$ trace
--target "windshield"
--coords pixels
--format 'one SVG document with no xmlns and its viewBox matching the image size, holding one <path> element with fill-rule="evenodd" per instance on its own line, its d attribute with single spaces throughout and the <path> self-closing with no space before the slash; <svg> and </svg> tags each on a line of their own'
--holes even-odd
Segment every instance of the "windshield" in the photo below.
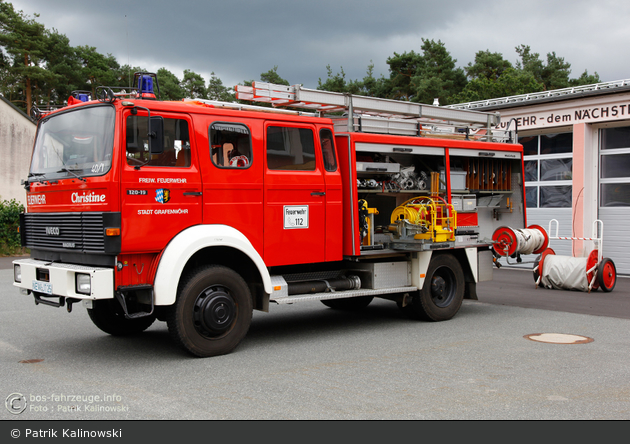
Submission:
<svg viewBox="0 0 630 444">
<path fill-rule="evenodd" d="M 39 177 L 47 179 L 57 179 L 69 177 L 98 176 L 107 173 L 111 166 L 114 135 L 115 109 L 110 106 L 97 106 L 78 109 L 44 118 L 40 124 L 33 155 L 29 177 L 34 181 Z"/>
</svg>

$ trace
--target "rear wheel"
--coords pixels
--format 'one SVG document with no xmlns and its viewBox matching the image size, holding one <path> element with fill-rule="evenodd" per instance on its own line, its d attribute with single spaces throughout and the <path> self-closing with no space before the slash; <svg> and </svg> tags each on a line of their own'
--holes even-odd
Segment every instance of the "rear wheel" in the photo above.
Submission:
<svg viewBox="0 0 630 444">
<path fill-rule="evenodd" d="M 92 304 L 92 308 L 87 310 L 89 316 L 92 321 L 98 328 L 107 333 L 116 336 L 123 336 L 136 334 L 140 333 L 150 327 L 154 322 L 156 317 L 151 315 L 133 319 L 126 319 L 121 305 L 115 299 L 108 299 L 106 300 L 95 300 Z"/>
<path fill-rule="evenodd" d="M 176 302 L 172 309 L 167 322 L 170 335 L 182 348 L 199 357 L 208 357 L 229 353 L 239 344 L 246 334 L 251 323 L 253 305 L 250 291 L 246 283 L 240 275 L 233 270 L 223 266 L 212 265 L 197 269 L 188 275 L 181 285 Z"/>
<path fill-rule="evenodd" d="M 422 289 L 413 295 L 411 302 L 402 308 L 405 313 L 412 318 L 433 321 L 442 321 L 450 319 L 457 313 L 461 306 L 464 295 L 464 276 L 461 266 L 455 257 L 449 254 L 441 254 L 433 257 L 428 268 Z"/>
<path fill-rule="evenodd" d="M 601 263 L 598 265 L 597 280 L 600 286 L 604 292 L 609 292 L 613 290 L 615 286 L 616 282 L 616 268 L 613 261 L 608 258 L 603 258 Z"/>
<path fill-rule="evenodd" d="M 329 299 L 321 300 L 322 303 L 328 307 L 335 309 L 349 311 L 360 310 L 368 306 L 373 300 L 373 296 L 363 296 L 361 297 L 357 297 L 337 299 Z"/>
</svg>

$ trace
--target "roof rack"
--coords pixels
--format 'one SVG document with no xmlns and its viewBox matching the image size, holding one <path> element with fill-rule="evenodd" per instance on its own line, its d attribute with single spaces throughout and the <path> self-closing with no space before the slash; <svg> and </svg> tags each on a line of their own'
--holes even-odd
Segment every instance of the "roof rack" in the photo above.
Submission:
<svg viewBox="0 0 630 444">
<path fill-rule="evenodd" d="M 241 104 L 237 103 L 204 99 L 196 98 L 186 98 L 182 100 L 185 103 L 197 104 L 211 106 L 215 108 L 238 110 L 246 110 L 268 112 L 296 115 L 317 116 L 317 113 L 271 108 L 263 106 Z"/>
<path fill-rule="evenodd" d="M 439 137 L 449 134 L 466 138 L 476 134 L 483 140 L 507 140 L 509 136 L 506 131 L 498 131 L 494 128 L 500 124 L 500 114 L 476 111 L 453 109 L 445 107 L 350 94 L 309 89 L 298 84 L 290 86 L 261 82 L 253 82 L 251 86 L 235 85 L 236 99 L 268 103 L 276 107 L 289 107 L 314 110 L 321 113 L 343 112 L 346 118 L 335 118 L 336 127 L 340 127 L 344 131 L 356 131 L 423 136 L 430 135 Z"/>
<path fill-rule="evenodd" d="M 451 105 L 448 108 L 460 110 L 468 110 L 519 103 L 524 103 L 541 100 L 550 99 L 570 98 L 569 96 L 585 94 L 625 87 L 630 87 L 630 79 L 620 80 L 580 86 L 532 93 L 490 99 Z"/>
<path fill-rule="evenodd" d="M 112 103 L 118 99 L 126 98 L 160 100 L 160 89 L 156 73 L 142 72 L 134 72 L 133 86 L 128 87 L 98 86 L 95 90 L 98 101 Z"/>
</svg>

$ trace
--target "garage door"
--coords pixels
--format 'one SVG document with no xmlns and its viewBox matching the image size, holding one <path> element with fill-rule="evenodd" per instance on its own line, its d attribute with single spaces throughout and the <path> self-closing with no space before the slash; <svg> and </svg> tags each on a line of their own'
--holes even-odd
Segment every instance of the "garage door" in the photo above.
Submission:
<svg viewBox="0 0 630 444">
<path fill-rule="evenodd" d="M 600 130 L 600 173 L 599 196 L 599 217 L 604 224 L 603 249 L 604 256 L 610 258 L 614 261 L 618 274 L 630 275 L 630 125 L 625 127 L 605 128 Z"/>
</svg>

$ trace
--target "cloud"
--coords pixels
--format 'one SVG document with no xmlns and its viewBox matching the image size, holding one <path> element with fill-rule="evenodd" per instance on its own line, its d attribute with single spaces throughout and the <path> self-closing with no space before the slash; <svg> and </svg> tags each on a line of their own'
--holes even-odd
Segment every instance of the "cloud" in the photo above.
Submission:
<svg viewBox="0 0 630 444">
<path fill-rule="evenodd" d="M 326 64 L 337 73 L 342 66 L 348 79 L 362 78 L 371 60 L 375 66 L 375 75 L 388 75 L 387 58 L 396 53 L 420 49 L 422 38 L 441 40 L 462 67 L 473 61 L 476 51 L 484 50 L 501 53 L 513 63 L 518 59 L 514 48 L 521 44 L 528 45 L 543 58 L 552 51 L 573 65 L 572 77 L 577 77 L 586 69 L 598 72 L 603 81 L 629 78 L 618 50 L 630 41 L 630 29 L 625 22 L 630 15 L 630 2 L 613 0 L 557 2 L 539 0 L 490 2 L 458 0 L 435 2 L 412 0 L 381 0 L 344 1 L 322 0 L 311 2 L 281 0 L 181 1 L 61 0 L 15 0 L 14 6 L 28 14 L 40 13 L 39 22 L 66 35 L 73 46 L 86 45 L 96 47 L 99 52 L 114 55 L 119 63 L 155 70 L 165 67 L 181 78 L 185 69 L 191 69 L 208 79 L 212 71 L 228 86 L 247 80 L 258 79 L 260 74 L 278 65 L 278 73 L 290 82 L 316 88 L 318 78 L 326 78 Z"/>
</svg>

